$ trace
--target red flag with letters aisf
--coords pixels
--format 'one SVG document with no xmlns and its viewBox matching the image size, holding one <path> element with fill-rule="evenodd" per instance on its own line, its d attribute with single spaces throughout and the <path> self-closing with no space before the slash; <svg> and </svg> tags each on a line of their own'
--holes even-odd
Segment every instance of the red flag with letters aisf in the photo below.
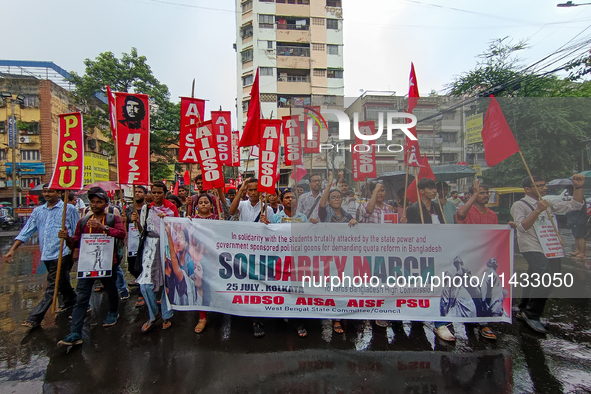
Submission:
<svg viewBox="0 0 591 394">
<path fill-rule="evenodd" d="M 481 133 L 485 150 L 485 158 L 488 166 L 491 167 L 510 157 L 514 154 L 521 151 L 508 125 L 497 100 L 491 95 L 490 102 L 485 117 L 483 128 Z"/>
</svg>

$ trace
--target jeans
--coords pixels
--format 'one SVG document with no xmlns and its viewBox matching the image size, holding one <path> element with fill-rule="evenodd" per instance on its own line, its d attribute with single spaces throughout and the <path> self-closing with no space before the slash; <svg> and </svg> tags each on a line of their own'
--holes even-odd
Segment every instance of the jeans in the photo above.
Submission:
<svg viewBox="0 0 591 394">
<path fill-rule="evenodd" d="M 553 286 L 545 287 L 543 286 L 535 287 L 529 286 L 523 288 L 521 302 L 520 300 L 519 309 L 526 314 L 529 319 L 538 320 L 543 312 L 546 302 L 552 290 Z M 521 253 L 528 263 L 528 274 L 531 282 L 532 274 L 536 273 L 539 274 L 541 279 L 543 274 L 548 273 L 552 278 L 554 273 L 559 273 L 561 270 L 561 259 L 547 259 L 544 254 L 540 252 L 525 252 Z"/>
<path fill-rule="evenodd" d="M 448 324 L 450 323 L 448 322 L 434 322 L 434 326 L 435 328 L 439 328 Z"/>
<path fill-rule="evenodd" d="M 153 321 L 155 320 L 159 310 L 156 293 L 153 289 L 153 284 L 140 284 L 140 290 L 145 300 L 147 307 L 148 305 L 150 320 Z M 161 298 L 161 302 L 162 318 L 166 320 L 171 319 L 173 315 L 173 311 L 168 305 L 167 298 L 164 293 Z"/>
<path fill-rule="evenodd" d="M 96 278 L 80 278 L 76 289 L 78 293 L 78 297 L 73 311 L 70 332 L 73 333 L 81 334 L 84 321 Z M 110 276 L 112 277 L 100 278 L 99 279 L 104 286 L 108 298 L 109 306 L 109 313 L 118 313 L 118 308 L 119 298 L 116 283 L 116 276 Z"/>
<path fill-rule="evenodd" d="M 116 284 L 118 292 L 120 293 L 126 290 L 127 290 L 127 285 L 125 280 L 123 271 L 120 264 L 117 266 L 116 275 Z"/>
<path fill-rule="evenodd" d="M 28 322 L 33 323 L 40 324 L 49 308 L 51 307 L 55 290 L 55 281 L 56 277 L 58 260 L 43 261 L 47 270 L 47 286 L 43 298 L 30 314 L 27 320 Z M 75 305 L 76 301 L 76 293 L 71 286 L 69 272 L 72 265 L 72 255 L 62 256 L 62 265 L 60 273 L 59 287 L 58 292 L 62 294 L 65 308 Z"/>
</svg>

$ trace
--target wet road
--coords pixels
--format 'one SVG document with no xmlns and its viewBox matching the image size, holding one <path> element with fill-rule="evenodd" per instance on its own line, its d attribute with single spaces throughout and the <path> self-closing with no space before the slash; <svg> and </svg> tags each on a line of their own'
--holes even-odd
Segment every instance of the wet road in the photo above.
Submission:
<svg viewBox="0 0 591 394">
<path fill-rule="evenodd" d="M 329 321 L 309 320 L 307 326 L 309 336 L 304 339 L 298 338 L 293 323 L 278 319 L 266 319 L 266 338 L 253 338 L 250 319 L 210 313 L 208 326 L 202 335 L 192 332 L 198 320 L 197 313 L 176 312 L 171 330 L 163 331 L 159 328 L 146 335 L 140 333 L 139 328 L 148 317 L 147 309 L 134 309 L 135 287 L 130 300 L 122 301 L 119 322 L 112 328 L 103 328 L 101 323 L 108 311 L 104 294 L 94 293 L 91 302 L 93 309 L 87 318 L 83 335 L 84 344 L 67 352 L 55 343 L 69 333 L 69 322 L 66 316 L 47 315 L 41 327 L 28 333 L 20 324 L 43 294 L 45 270 L 39 259 L 38 246 L 26 244 L 20 248 L 13 265 L 0 264 L 0 393 L 223 393 L 426 393 L 576 393 L 591 392 L 591 305 L 589 284 L 581 293 L 581 299 L 550 299 L 546 307 L 549 335 L 536 335 L 521 323 L 492 325 L 500 338 L 495 342 L 482 339 L 474 325 L 454 324 L 458 343 L 450 345 L 437 341 L 430 325 L 409 322 L 397 323 L 385 329 L 366 321 L 345 321 L 345 335 L 333 334 Z M 591 284 L 591 262 L 563 259 L 563 272 L 570 272 Z M 0 233 L 0 253 L 4 255 L 12 239 L 11 234 Z M 524 271 L 526 262 L 518 255 L 515 261 L 516 271 Z M 567 247 L 574 242 L 569 230 L 561 231 Z"/>
</svg>

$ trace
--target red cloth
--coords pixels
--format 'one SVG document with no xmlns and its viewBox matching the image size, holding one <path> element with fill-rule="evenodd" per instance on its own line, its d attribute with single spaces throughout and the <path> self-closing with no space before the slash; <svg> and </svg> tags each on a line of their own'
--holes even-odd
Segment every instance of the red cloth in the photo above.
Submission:
<svg viewBox="0 0 591 394">
<path fill-rule="evenodd" d="M 183 178 L 184 178 L 184 184 L 186 185 L 190 185 L 190 178 L 189 171 L 185 171 Z"/>
<path fill-rule="evenodd" d="M 521 151 L 506 121 L 499 104 L 496 99 L 491 95 L 490 102 L 485 117 L 483 128 L 481 133 L 485 150 L 485 158 L 489 167 L 494 166 L 514 154 Z"/>
<path fill-rule="evenodd" d="M 242 147 L 258 145 L 260 140 L 260 129 L 259 125 L 261 114 L 259 91 L 259 71 L 257 67 L 255 79 L 250 93 L 251 97 L 247 114 L 247 120 L 238 146 Z"/>
<path fill-rule="evenodd" d="M 465 220 L 462 221 L 458 219 L 456 213 L 456 219 L 459 224 L 498 224 L 498 219 L 497 214 L 487 207 L 487 210 L 485 215 L 482 214 L 479 209 L 474 206 L 472 206 L 468 212 L 466 216 Z"/>
<path fill-rule="evenodd" d="M 435 177 L 430 166 L 426 155 L 424 155 L 422 160 L 420 169 L 417 177 L 412 182 L 408 187 L 406 193 L 406 198 L 412 203 L 418 202 L 417 188 L 416 183 L 418 178 L 419 180 L 423 178 L 427 178 L 435 180 Z"/>
<path fill-rule="evenodd" d="M 419 97 L 418 84 L 413 63 L 411 61 L 411 70 L 409 78 L 409 85 L 408 112 L 411 113 L 416 106 Z"/>
<path fill-rule="evenodd" d="M 116 110 L 116 106 L 115 99 L 113 96 L 109 85 L 106 86 L 109 106 L 109 115 L 110 123 L 112 134 L 113 141 L 117 141 L 117 133 Z"/>
</svg>

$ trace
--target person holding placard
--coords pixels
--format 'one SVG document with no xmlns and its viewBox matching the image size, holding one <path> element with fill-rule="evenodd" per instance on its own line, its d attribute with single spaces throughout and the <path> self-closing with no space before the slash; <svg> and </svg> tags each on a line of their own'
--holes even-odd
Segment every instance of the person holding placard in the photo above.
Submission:
<svg viewBox="0 0 591 394">
<path fill-rule="evenodd" d="M 88 307 L 95 279 L 106 272 L 110 272 L 109 276 L 99 277 L 108 295 L 109 305 L 109 312 L 103 324 L 104 328 L 115 325 L 119 317 L 118 310 L 119 299 L 116 282 L 116 276 L 112 274 L 116 271 L 118 263 L 114 246 L 115 239 L 124 240 L 126 233 L 123 224 L 119 216 L 104 212 L 109 203 L 109 198 L 106 192 L 100 187 L 92 187 L 88 193 L 92 213 L 81 219 L 77 224 L 74 236 L 70 237 L 66 230 L 58 231 L 58 237 L 64 239 L 70 249 L 80 248 L 78 268 L 78 282 L 76 290 L 78 296 L 72 315 L 72 320 L 69 335 L 57 344 L 61 346 L 69 346 L 82 344 L 82 328 Z M 85 262 L 86 255 L 90 254 L 88 248 L 96 249 L 97 247 L 101 249 L 101 264 L 100 271 L 86 275 L 80 271 Z M 111 268 L 102 264 L 105 260 L 102 256 L 106 257 L 107 263 Z M 93 252 L 95 260 L 99 253 Z"/>
</svg>

